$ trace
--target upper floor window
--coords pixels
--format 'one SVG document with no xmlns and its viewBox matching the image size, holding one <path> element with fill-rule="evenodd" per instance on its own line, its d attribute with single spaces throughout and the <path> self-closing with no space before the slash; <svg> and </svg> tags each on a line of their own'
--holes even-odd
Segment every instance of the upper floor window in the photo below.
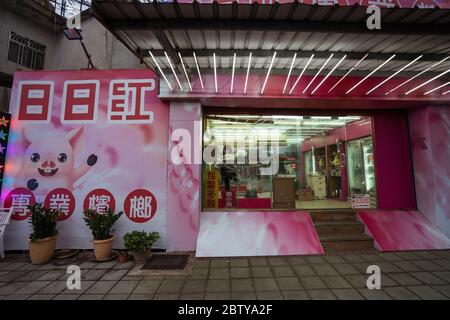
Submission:
<svg viewBox="0 0 450 320">
<path fill-rule="evenodd" d="M 28 68 L 36 70 L 40 70 L 44 68 L 45 46 L 35 41 L 20 35 L 12 30 L 10 32 L 8 54 L 8 60 Z"/>
</svg>

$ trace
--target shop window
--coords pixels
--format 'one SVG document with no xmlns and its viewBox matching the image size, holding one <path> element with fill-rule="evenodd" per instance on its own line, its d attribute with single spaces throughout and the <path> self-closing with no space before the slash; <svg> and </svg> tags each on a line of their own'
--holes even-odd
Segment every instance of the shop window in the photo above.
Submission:
<svg viewBox="0 0 450 320">
<path fill-rule="evenodd" d="M 8 60 L 15 63 L 33 70 L 42 70 L 44 66 L 45 51 L 46 47 L 39 43 L 30 39 L 20 35 L 14 31 L 10 31 L 9 45 L 8 50 Z"/>
<path fill-rule="evenodd" d="M 363 116 L 324 116 L 240 115 L 236 114 L 218 115 L 207 114 L 204 119 L 204 130 L 203 145 L 204 149 L 203 178 L 203 206 L 204 210 L 231 209 L 327 209 L 359 207 L 376 207 L 375 176 L 371 118 Z"/>
</svg>

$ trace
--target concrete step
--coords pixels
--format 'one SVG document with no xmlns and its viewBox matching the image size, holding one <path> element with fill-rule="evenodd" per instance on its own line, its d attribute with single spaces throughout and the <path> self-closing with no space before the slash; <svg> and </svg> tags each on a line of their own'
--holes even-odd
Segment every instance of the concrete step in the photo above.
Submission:
<svg viewBox="0 0 450 320">
<path fill-rule="evenodd" d="M 319 221 L 315 222 L 315 229 L 319 236 L 324 236 L 336 234 L 343 235 L 341 234 L 353 235 L 364 234 L 364 225 L 356 221 L 347 220 L 335 221 L 330 221 L 326 220 L 324 221 Z"/>
<path fill-rule="evenodd" d="M 316 222 L 337 221 L 356 221 L 356 212 L 347 210 L 345 211 L 333 211 L 329 210 L 331 211 L 311 211 L 309 212 L 313 221 Z"/>
<path fill-rule="evenodd" d="M 321 243 L 325 253 L 348 252 L 354 253 L 355 252 L 376 252 L 373 243 L 373 239 L 365 234 L 361 233 L 362 234 L 334 234 L 323 236 L 319 236 Z"/>
</svg>

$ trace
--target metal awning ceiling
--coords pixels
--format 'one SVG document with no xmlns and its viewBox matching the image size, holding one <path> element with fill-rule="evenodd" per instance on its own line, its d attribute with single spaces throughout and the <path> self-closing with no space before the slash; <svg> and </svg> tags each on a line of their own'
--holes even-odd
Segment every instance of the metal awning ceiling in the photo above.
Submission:
<svg viewBox="0 0 450 320">
<path fill-rule="evenodd" d="M 230 73 L 234 54 L 236 53 L 236 73 L 245 73 L 249 54 L 252 51 L 252 72 L 266 73 L 274 51 L 278 53 L 272 69 L 273 74 L 288 74 L 293 56 L 297 53 L 292 74 L 299 74 L 313 52 L 314 58 L 305 74 L 315 74 L 333 52 L 333 57 L 320 74 L 325 75 L 346 54 L 346 59 L 334 71 L 334 75 L 343 75 L 368 53 L 367 57 L 353 70 L 352 75 L 365 75 L 395 54 L 395 58 L 388 62 L 375 75 L 387 77 L 422 54 L 422 58 L 397 75 L 409 76 L 427 68 L 450 55 L 450 9 L 419 9 L 381 8 L 381 30 L 367 30 L 366 25 L 366 7 L 357 6 L 328 6 L 308 5 L 297 2 L 268 5 L 255 3 L 220 5 L 216 3 L 144 3 L 140 1 L 118 1 L 96 0 L 93 4 L 93 11 L 97 18 L 115 34 L 119 39 L 145 63 L 158 72 L 148 52 L 153 54 L 164 72 L 171 73 L 165 51 L 182 75 L 179 52 L 189 72 L 196 73 L 196 67 L 193 52 L 195 52 L 202 72 L 213 73 L 213 52 L 217 58 L 218 73 Z M 430 78 L 450 68 L 448 59 L 425 74 Z M 448 73 L 442 79 L 448 79 Z"/>
</svg>

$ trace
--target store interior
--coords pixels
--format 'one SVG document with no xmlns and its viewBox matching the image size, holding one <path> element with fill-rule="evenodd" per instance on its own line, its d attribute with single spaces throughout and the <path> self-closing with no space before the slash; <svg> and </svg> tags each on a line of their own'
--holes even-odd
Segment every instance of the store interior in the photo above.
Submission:
<svg viewBox="0 0 450 320">
<path fill-rule="evenodd" d="M 358 199 L 370 203 L 370 208 L 376 208 L 376 200 L 374 160 L 374 151 L 372 137 L 372 121 L 370 116 L 348 115 L 341 116 L 283 115 L 206 114 L 203 123 L 203 142 L 204 154 L 210 155 L 206 162 L 204 156 L 202 189 L 203 208 L 208 210 L 241 209 L 333 209 L 352 208 L 352 203 Z"/>
</svg>

